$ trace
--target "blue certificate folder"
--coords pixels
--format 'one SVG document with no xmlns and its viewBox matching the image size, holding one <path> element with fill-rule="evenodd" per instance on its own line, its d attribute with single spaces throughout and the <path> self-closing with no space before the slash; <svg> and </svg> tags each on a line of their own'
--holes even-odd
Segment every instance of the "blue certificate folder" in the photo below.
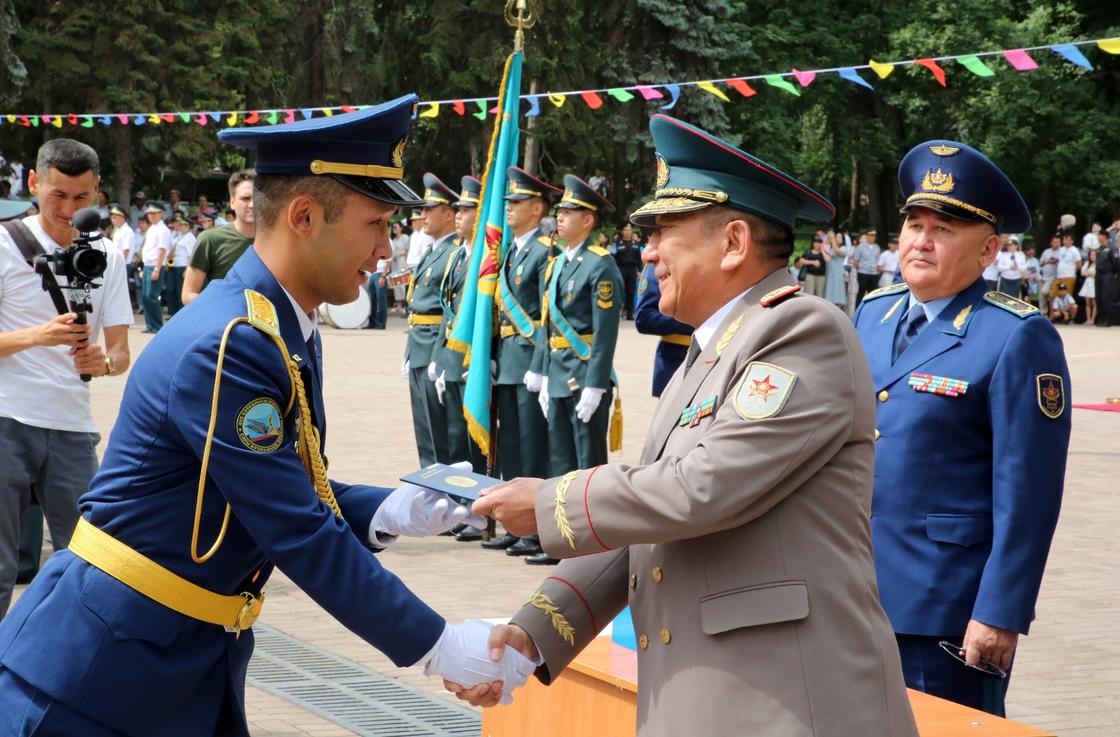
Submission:
<svg viewBox="0 0 1120 737">
<path fill-rule="evenodd" d="M 481 491 L 501 483 L 501 480 L 468 471 L 457 469 L 447 465 L 437 463 L 402 477 L 401 481 L 444 493 L 461 503 L 468 503 L 478 499 Z"/>
</svg>

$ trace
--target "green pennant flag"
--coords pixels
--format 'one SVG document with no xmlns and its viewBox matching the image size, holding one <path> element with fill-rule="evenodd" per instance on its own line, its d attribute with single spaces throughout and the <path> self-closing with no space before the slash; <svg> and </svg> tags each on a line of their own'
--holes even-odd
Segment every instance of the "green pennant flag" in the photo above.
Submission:
<svg viewBox="0 0 1120 737">
<path fill-rule="evenodd" d="M 800 91 L 781 75 L 774 74 L 772 75 L 765 75 L 764 80 L 770 85 L 787 92 L 796 96 L 800 96 Z"/>
<path fill-rule="evenodd" d="M 622 88 L 607 89 L 607 93 L 614 98 L 621 102 L 628 102 L 634 98 L 634 95 Z"/>
<path fill-rule="evenodd" d="M 959 63 L 971 72 L 980 77 L 987 77 L 994 76 L 995 73 L 989 68 L 975 55 L 966 55 L 956 58 Z"/>
<path fill-rule="evenodd" d="M 488 112 L 486 102 L 483 100 L 475 100 L 475 102 L 478 107 L 478 112 L 474 113 L 474 117 L 480 120 L 485 120 L 487 116 Z"/>
</svg>

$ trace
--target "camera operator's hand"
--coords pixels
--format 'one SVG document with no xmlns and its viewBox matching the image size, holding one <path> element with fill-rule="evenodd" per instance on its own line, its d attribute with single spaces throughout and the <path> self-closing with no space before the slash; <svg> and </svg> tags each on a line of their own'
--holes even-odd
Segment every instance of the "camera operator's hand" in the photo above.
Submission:
<svg viewBox="0 0 1120 737">
<path fill-rule="evenodd" d="M 86 324 L 78 324 L 74 321 L 78 318 L 76 313 L 65 313 L 38 327 L 36 338 L 36 344 L 40 346 L 55 346 L 64 345 L 76 348 L 87 342 L 90 334 L 90 326 Z"/>
<path fill-rule="evenodd" d="M 108 371 L 104 356 L 104 351 L 100 345 L 94 343 L 71 349 L 71 353 L 77 373 L 98 377 L 106 375 Z"/>
</svg>

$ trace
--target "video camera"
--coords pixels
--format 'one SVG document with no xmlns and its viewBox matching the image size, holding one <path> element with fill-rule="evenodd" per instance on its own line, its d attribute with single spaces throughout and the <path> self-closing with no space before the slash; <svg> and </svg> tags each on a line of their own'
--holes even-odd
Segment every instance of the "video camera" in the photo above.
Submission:
<svg viewBox="0 0 1120 737">
<path fill-rule="evenodd" d="M 71 223 L 79 233 L 71 245 L 52 254 L 37 255 L 34 263 L 35 269 L 42 279 L 42 288 L 49 293 L 59 314 L 77 313 L 77 324 L 87 324 L 86 313 L 92 311 L 91 290 L 102 285 L 93 282 L 104 274 L 107 266 L 107 254 L 91 245 L 102 237 L 97 231 L 101 220 L 97 208 L 87 208 L 75 213 Z M 56 276 L 66 278 L 66 286 L 60 286 Z M 70 299 L 68 303 L 62 292 L 63 288 L 70 292 Z M 87 382 L 92 378 L 89 374 L 81 374 L 81 380 Z"/>
</svg>

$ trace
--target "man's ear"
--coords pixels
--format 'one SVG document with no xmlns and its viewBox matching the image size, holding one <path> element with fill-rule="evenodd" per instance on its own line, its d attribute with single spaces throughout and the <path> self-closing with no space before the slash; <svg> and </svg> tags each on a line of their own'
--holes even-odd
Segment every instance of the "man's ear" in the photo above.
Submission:
<svg viewBox="0 0 1120 737">
<path fill-rule="evenodd" d="M 1001 242 L 999 235 L 993 232 L 984 239 L 980 253 L 980 265 L 985 268 L 989 265 L 994 262 L 1000 250 Z"/>
<path fill-rule="evenodd" d="M 735 271 L 750 257 L 754 247 L 752 234 L 749 226 L 745 220 L 735 219 L 725 224 L 722 229 L 722 241 L 719 245 L 721 252 L 721 258 L 720 269 L 726 272 Z"/>
<path fill-rule="evenodd" d="M 285 222 L 293 234 L 301 238 L 312 238 L 316 236 L 324 221 L 323 209 L 314 199 L 305 194 L 298 194 L 290 200 L 285 209 Z"/>
<path fill-rule="evenodd" d="M 30 169 L 28 175 L 28 191 L 34 196 L 39 196 L 39 178 L 35 169 Z"/>
</svg>

